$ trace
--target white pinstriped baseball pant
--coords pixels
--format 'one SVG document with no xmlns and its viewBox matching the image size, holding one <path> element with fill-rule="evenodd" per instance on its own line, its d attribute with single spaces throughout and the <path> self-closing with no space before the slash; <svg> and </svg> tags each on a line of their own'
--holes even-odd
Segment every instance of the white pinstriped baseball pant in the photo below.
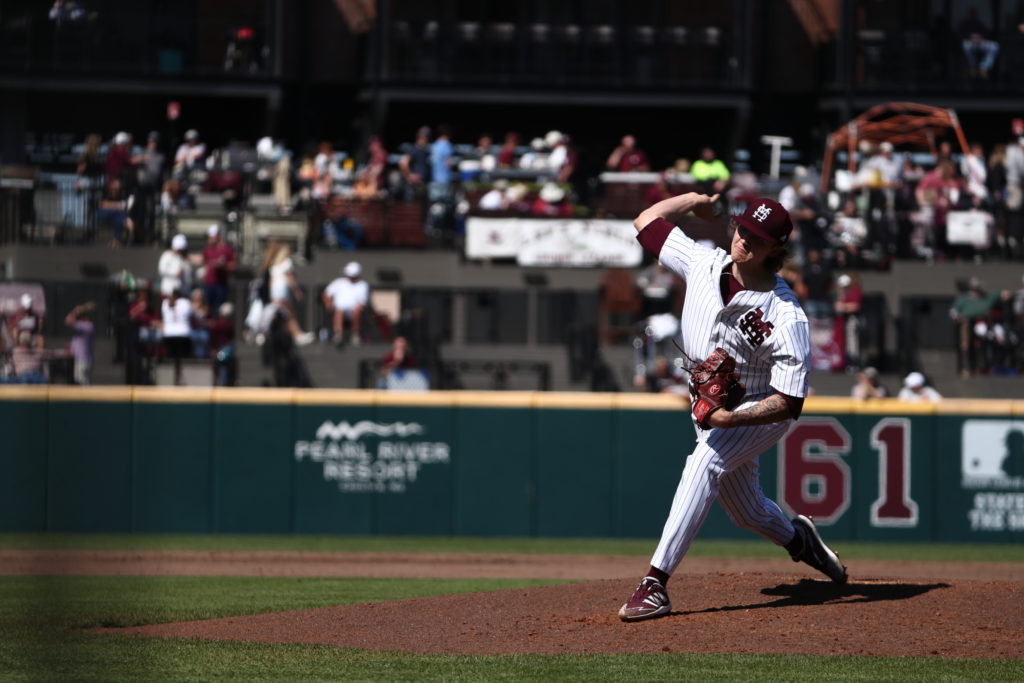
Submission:
<svg viewBox="0 0 1024 683">
<path fill-rule="evenodd" d="M 688 458 L 657 548 L 651 560 L 651 565 L 671 575 L 680 563 L 703 524 L 716 497 L 736 526 L 756 532 L 779 546 L 792 540 L 794 527 L 775 502 L 766 497 L 760 485 L 758 456 L 782 438 L 793 420 L 785 420 L 777 423 L 727 429 L 697 430 L 698 440 L 695 450 Z M 737 409 L 745 408 L 756 402 L 747 402 Z"/>
</svg>

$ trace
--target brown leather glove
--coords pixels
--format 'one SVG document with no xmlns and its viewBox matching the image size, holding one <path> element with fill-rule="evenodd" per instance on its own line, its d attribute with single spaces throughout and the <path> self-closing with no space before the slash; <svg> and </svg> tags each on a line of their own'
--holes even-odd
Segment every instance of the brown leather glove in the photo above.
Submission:
<svg viewBox="0 0 1024 683">
<path fill-rule="evenodd" d="M 703 429 L 710 429 L 708 418 L 717 410 L 721 408 L 733 410 L 741 403 L 745 394 L 745 386 L 739 381 L 739 377 L 735 370 L 735 359 L 727 352 L 719 347 L 705 360 L 690 370 L 690 390 L 693 398 L 692 412 L 699 426 Z"/>
</svg>

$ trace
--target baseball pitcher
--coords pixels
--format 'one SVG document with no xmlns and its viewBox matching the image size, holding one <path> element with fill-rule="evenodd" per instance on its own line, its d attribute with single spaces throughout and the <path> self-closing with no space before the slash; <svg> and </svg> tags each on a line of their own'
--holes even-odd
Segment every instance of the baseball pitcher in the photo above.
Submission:
<svg viewBox="0 0 1024 683">
<path fill-rule="evenodd" d="M 687 281 L 687 296 L 681 318 L 682 353 L 690 362 L 690 387 L 697 442 L 686 463 L 648 573 L 618 614 L 626 622 L 667 615 L 672 609 L 665 586 L 703 524 L 713 502 L 718 498 L 734 524 L 755 532 L 787 550 L 794 561 L 802 561 L 842 584 L 848 576 L 837 555 L 823 542 L 810 518 L 800 515 L 791 520 L 761 490 L 758 471 L 758 456 L 777 442 L 799 416 L 808 390 L 809 344 L 808 321 L 791 289 L 777 273 L 783 262 L 793 225 L 785 208 L 771 199 L 755 199 L 742 214 L 728 219 L 733 232 L 729 252 L 696 243 L 676 226 L 690 213 L 705 221 L 718 220 L 713 209 L 719 195 L 688 193 L 658 202 L 642 212 L 634 221 L 640 243 L 664 265 Z"/>
</svg>

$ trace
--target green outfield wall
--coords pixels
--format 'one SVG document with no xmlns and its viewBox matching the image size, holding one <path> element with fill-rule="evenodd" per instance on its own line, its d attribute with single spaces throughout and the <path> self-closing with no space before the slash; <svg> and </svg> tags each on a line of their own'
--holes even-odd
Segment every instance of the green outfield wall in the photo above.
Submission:
<svg viewBox="0 0 1024 683">
<path fill-rule="evenodd" d="M 0 484 L 0 530 L 7 532 L 110 532 L 384 534 L 577 537 L 657 537 L 695 435 L 684 400 L 666 395 L 515 392 L 446 392 L 412 393 L 331 390 L 0 386 L 0 432 L 3 436 Z M 764 491 L 788 512 L 813 515 L 834 540 L 997 542 L 1024 542 L 1024 401 L 948 400 L 934 406 L 887 400 L 864 403 L 819 397 L 808 399 L 803 416 L 777 446 L 759 458 Z M 736 529 L 716 506 L 701 537 L 742 538 L 750 533 Z"/>
</svg>

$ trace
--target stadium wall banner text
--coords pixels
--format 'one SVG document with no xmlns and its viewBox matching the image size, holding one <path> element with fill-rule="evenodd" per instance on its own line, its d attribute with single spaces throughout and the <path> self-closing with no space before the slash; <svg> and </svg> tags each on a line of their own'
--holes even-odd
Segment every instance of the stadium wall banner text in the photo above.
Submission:
<svg viewBox="0 0 1024 683">
<path fill-rule="evenodd" d="M 331 390 L 0 386 L 0 431 L 7 436 L 0 460 L 0 531 L 371 534 L 578 537 L 657 537 L 694 436 L 686 402 L 668 395 L 525 392 L 408 392 Z M 984 542 L 1024 542 L 1024 401 L 946 401 L 934 407 L 887 400 L 864 403 L 814 396 L 786 436 L 760 459 L 763 487 L 787 512 L 813 515 L 834 540 Z M 701 535 L 705 538 L 746 538 L 716 506 Z M 652 473 L 645 496 L 633 495 L 636 469 Z"/>
</svg>

